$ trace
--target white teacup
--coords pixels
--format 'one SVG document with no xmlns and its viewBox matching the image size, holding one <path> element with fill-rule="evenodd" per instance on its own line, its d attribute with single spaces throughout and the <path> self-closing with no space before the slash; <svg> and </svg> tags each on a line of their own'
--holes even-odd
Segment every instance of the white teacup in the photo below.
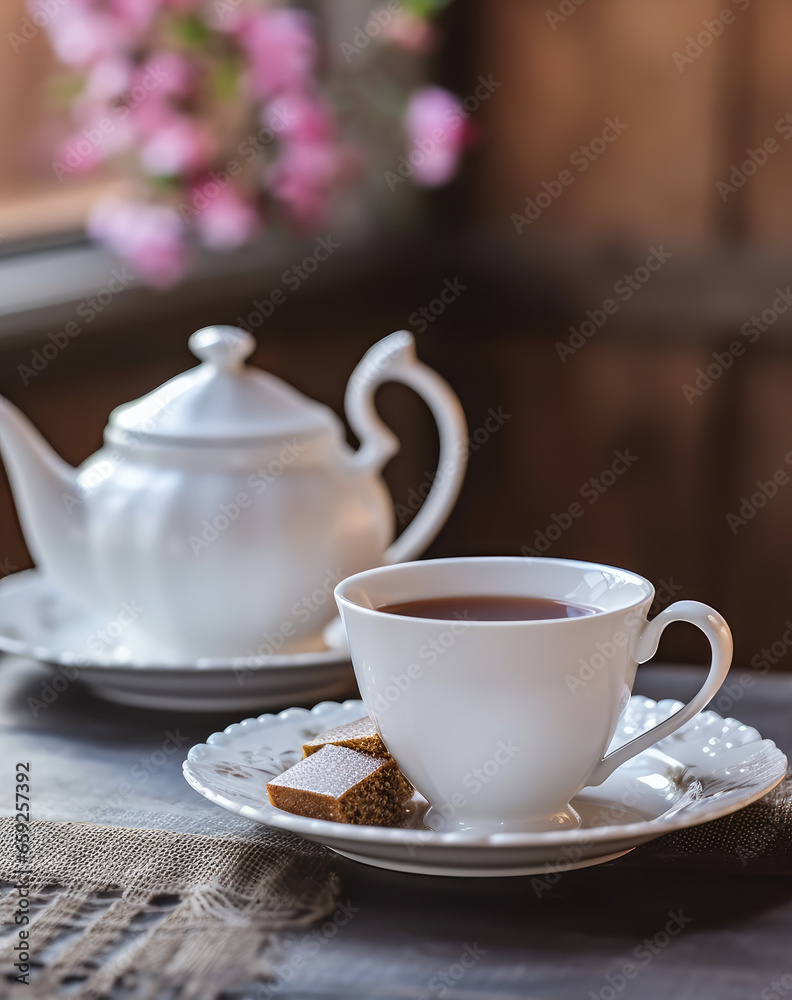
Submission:
<svg viewBox="0 0 792 1000">
<path fill-rule="evenodd" d="M 732 655 L 731 633 L 724 619 L 710 607 L 694 601 L 679 601 L 647 621 L 655 590 L 647 580 L 628 571 L 604 565 L 549 558 L 470 558 L 419 561 L 373 569 L 342 580 L 334 592 L 348 637 L 356 677 L 366 708 L 402 770 L 431 805 L 426 822 L 435 829 L 491 832 L 550 829 L 580 822 L 568 803 L 584 786 L 600 784 L 615 768 L 679 728 L 708 704 L 726 678 Z M 698 625 L 710 641 L 713 659 L 707 679 L 695 697 L 672 717 L 605 756 L 620 713 L 632 689 L 637 665 L 655 654 L 661 633 L 670 622 L 682 620 Z M 515 595 L 550 598 L 596 609 L 583 617 L 533 621 L 472 621 L 410 617 L 377 610 L 384 606 L 432 598 L 472 595 Z"/>
</svg>

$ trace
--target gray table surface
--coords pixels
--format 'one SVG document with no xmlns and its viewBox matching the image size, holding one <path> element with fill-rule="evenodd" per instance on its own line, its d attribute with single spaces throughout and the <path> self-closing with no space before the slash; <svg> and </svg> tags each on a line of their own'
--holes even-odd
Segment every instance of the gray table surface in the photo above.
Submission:
<svg viewBox="0 0 792 1000">
<path fill-rule="evenodd" d="M 564 874 L 550 891 L 537 898 L 528 878 L 456 879 L 390 873 L 335 857 L 332 864 L 340 879 L 340 898 L 355 914 L 291 980 L 257 994 L 307 1000 L 444 997 L 448 1000 L 551 1000 L 666 1000 L 769 1000 L 792 995 L 792 878 L 789 864 L 778 869 L 699 865 L 696 858 L 671 863 L 640 850 L 609 864 Z M 5 657 L 0 662 L 0 762 L 0 813 L 10 813 L 14 763 L 21 759 L 33 763 L 33 817 L 142 826 L 214 834 L 249 832 L 255 826 L 210 804 L 185 784 L 180 769 L 189 747 L 243 716 L 160 713 L 109 705 L 74 683 L 35 718 L 28 705 L 51 675 L 45 666 Z M 792 750 L 792 676 L 763 677 L 743 691 L 732 713 L 776 742 L 789 755 Z M 652 697 L 689 698 L 703 679 L 699 668 L 641 667 L 634 690 Z M 643 941 L 661 941 L 670 914 L 681 915 L 685 929 L 662 947 L 647 949 Z M 229 997 L 255 997 L 255 993 L 230 991 Z M 639 971 L 624 977 L 626 966 Z"/>
</svg>

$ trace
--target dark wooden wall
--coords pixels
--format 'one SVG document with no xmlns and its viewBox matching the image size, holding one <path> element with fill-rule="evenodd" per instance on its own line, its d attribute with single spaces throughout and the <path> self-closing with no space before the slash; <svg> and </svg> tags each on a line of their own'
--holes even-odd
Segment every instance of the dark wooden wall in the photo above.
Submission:
<svg viewBox="0 0 792 1000">
<path fill-rule="evenodd" d="M 792 610 L 792 472 L 784 457 L 792 447 L 792 359 L 788 337 L 766 335 L 690 406 L 681 388 L 738 333 L 725 328 L 720 336 L 699 343 L 644 325 L 638 335 L 627 320 L 607 325 L 563 364 L 555 345 L 567 334 L 569 317 L 585 312 L 577 290 L 540 270 L 530 261 L 510 259 L 495 244 L 483 253 L 481 240 L 465 246 L 406 246 L 347 270 L 330 262 L 323 278 L 296 293 L 261 333 L 255 361 L 341 412 L 346 379 L 368 344 L 407 323 L 410 314 L 436 297 L 446 278 L 458 280 L 466 289 L 417 339 L 421 356 L 445 375 L 462 398 L 474 439 L 467 480 L 457 508 L 429 555 L 508 553 L 545 546 L 537 531 L 549 538 L 548 554 L 605 561 L 633 568 L 665 587 L 664 604 L 673 597 L 705 600 L 720 609 L 733 624 L 739 659 L 746 663 L 783 635 Z M 210 321 L 231 321 L 262 289 L 227 296 L 218 290 L 213 308 L 181 305 L 177 314 L 143 328 L 110 327 L 71 344 L 42 374 L 23 387 L 16 366 L 31 356 L 29 344 L 2 354 L 0 389 L 31 416 L 56 448 L 70 461 L 79 462 L 99 446 L 107 414 L 113 406 L 142 393 L 192 363 L 184 343 L 191 330 Z M 406 507 L 435 461 L 436 443 L 429 416 L 404 388 L 387 386 L 381 393 L 382 409 L 405 443 L 387 473 L 396 502 Z M 789 469 L 790 481 L 751 521 L 733 533 L 725 517 L 779 469 Z M 0 493 L 0 559 L 19 567 L 29 564 L 5 486 Z M 667 632 L 663 654 L 678 659 L 704 659 L 704 643 L 693 630 L 681 625 Z M 621 454 L 629 457 L 624 472 L 603 474 Z M 489 412 L 501 413 L 501 427 L 484 434 Z M 570 519 L 570 506 L 577 503 L 584 513 Z M 783 655 L 778 666 L 789 666 L 792 657 Z"/>
</svg>

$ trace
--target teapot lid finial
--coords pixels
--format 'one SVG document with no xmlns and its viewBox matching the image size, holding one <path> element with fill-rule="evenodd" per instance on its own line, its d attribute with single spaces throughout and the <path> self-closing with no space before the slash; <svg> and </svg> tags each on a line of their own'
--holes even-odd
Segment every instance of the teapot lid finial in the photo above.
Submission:
<svg viewBox="0 0 792 1000">
<path fill-rule="evenodd" d="M 308 398 L 276 377 L 244 362 L 256 349 L 256 340 L 249 332 L 232 326 L 216 325 L 200 329 L 189 337 L 189 348 L 202 363 L 175 377 L 145 396 L 116 408 L 110 418 L 110 430 L 161 444 L 260 444 L 266 441 L 283 441 L 331 432 L 342 435 L 341 425 L 334 413 L 323 405 Z"/>
<path fill-rule="evenodd" d="M 202 328 L 191 335 L 188 342 L 191 352 L 202 361 L 225 370 L 237 370 L 256 349 L 256 339 L 249 333 L 237 327 L 219 325 Z"/>
</svg>

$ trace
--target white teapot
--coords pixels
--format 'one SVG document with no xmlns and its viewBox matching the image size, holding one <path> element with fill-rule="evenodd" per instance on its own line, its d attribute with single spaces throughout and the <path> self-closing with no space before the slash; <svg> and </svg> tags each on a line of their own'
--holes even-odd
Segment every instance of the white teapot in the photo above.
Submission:
<svg viewBox="0 0 792 1000">
<path fill-rule="evenodd" d="M 133 623 L 121 638 L 131 660 L 156 656 L 163 662 L 193 662 L 197 659 L 321 648 L 321 630 L 334 615 L 333 588 L 341 578 L 366 568 L 416 557 L 436 535 L 458 496 L 468 454 L 467 427 L 460 403 L 445 381 L 416 358 L 413 336 L 401 330 L 370 348 L 353 373 L 344 396 L 347 418 L 362 445 L 356 452 L 346 444 L 343 424 L 328 407 L 312 401 L 276 377 L 244 363 L 255 347 L 254 337 L 238 328 L 214 325 L 193 333 L 188 345 L 202 363 L 141 398 L 114 409 L 104 433 L 105 446 L 75 470 L 56 455 L 21 412 L 0 396 L 0 442 L 28 547 L 39 568 L 60 590 L 109 623 L 125 608 L 134 608 Z M 372 401 L 377 387 L 385 381 L 400 381 L 416 390 L 432 409 L 440 434 L 440 465 L 422 509 L 394 543 L 395 509 L 379 472 L 400 446 L 379 418 Z"/>
</svg>

